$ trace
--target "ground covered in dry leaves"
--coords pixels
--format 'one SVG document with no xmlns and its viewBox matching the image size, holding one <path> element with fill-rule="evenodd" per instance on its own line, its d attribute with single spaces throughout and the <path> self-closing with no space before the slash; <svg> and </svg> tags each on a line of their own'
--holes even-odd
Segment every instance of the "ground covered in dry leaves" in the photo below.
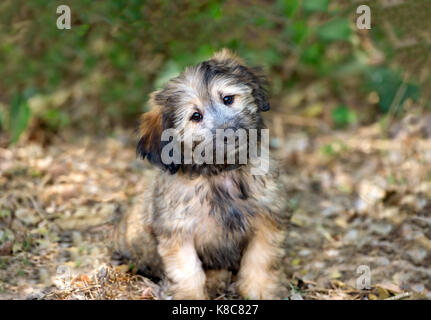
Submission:
<svg viewBox="0 0 431 320">
<path fill-rule="evenodd" d="M 273 152 L 281 161 L 283 169 L 282 179 L 286 186 L 286 194 L 294 210 L 286 251 L 285 270 L 290 283 L 288 299 L 396 299 L 431 298 L 431 122 L 431 116 L 410 116 L 391 123 L 385 131 L 377 124 L 345 131 L 330 131 L 310 123 L 298 123 L 297 119 L 276 117 L 270 122 Z M 155 172 L 146 163 L 135 158 L 133 131 L 119 131 L 107 138 L 84 137 L 71 139 L 55 139 L 45 147 L 28 141 L 9 148 L 0 148 L 0 299 L 26 298 L 41 299 L 159 299 L 166 298 L 160 285 L 139 275 L 133 267 L 113 258 L 110 248 L 113 221 L 122 213 L 140 205 L 141 196 Z M 359 266 L 368 266 L 371 273 L 371 289 L 358 290 L 357 283 Z M 219 294 L 218 299 L 236 298 L 231 291 Z"/>
</svg>

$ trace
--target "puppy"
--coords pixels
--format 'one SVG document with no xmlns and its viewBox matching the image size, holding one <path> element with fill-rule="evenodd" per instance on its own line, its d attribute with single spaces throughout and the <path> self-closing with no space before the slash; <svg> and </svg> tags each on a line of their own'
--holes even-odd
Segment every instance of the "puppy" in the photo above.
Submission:
<svg viewBox="0 0 431 320">
<path fill-rule="evenodd" d="M 281 263 L 284 251 L 284 243 L 289 215 L 283 200 L 282 189 L 277 179 L 278 171 L 275 163 L 269 160 L 268 172 L 264 174 L 254 174 L 255 165 L 251 161 L 246 163 L 189 163 L 167 162 L 162 159 L 163 149 L 167 142 L 162 140 L 163 130 L 174 128 L 183 143 L 187 134 L 195 137 L 204 136 L 203 132 L 214 133 L 216 129 L 250 130 L 254 129 L 259 132 L 265 127 L 260 113 L 269 110 L 264 79 L 257 70 L 246 66 L 243 61 L 224 48 L 209 60 L 188 68 L 183 73 L 166 84 L 164 88 L 152 94 L 149 102 L 151 110 L 143 115 L 140 127 L 140 140 L 137 147 L 137 153 L 158 167 L 159 171 L 151 186 L 144 196 L 144 206 L 142 210 L 130 212 L 121 218 L 115 232 L 115 240 L 118 251 L 135 262 L 139 268 L 150 275 L 168 279 L 174 299 L 205 299 L 209 297 L 206 286 L 211 281 L 209 275 L 228 270 L 236 273 L 238 293 L 243 297 L 251 299 L 280 299 Z M 180 153 L 185 153 L 183 144 Z"/>
</svg>

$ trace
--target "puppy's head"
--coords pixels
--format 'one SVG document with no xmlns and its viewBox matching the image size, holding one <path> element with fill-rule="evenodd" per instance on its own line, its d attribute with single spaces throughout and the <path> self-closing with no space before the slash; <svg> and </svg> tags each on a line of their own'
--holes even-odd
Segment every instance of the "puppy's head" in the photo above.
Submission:
<svg viewBox="0 0 431 320">
<path fill-rule="evenodd" d="M 141 138 L 136 151 L 151 162 L 169 170 L 173 173 L 177 171 L 180 166 L 171 164 L 166 164 L 161 161 L 161 152 L 163 145 L 161 138 L 162 131 L 166 129 L 176 129 L 182 136 L 186 132 L 196 138 L 202 138 L 209 132 L 214 132 L 218 129 L 259 129 L 263 128 L 263 122 L 260 113 L 270 109 L 265 88 L 266 82 L 264 78 L 257 69 L 248 67 L 237 57 L 225 48 L 208 60 L 187 69 L 177 77 L 171 80 L 160 90 L 153 93 L 150 98 L 150 106 L 152 110 L 143 115 L 140 127 Z"/>
</svg>

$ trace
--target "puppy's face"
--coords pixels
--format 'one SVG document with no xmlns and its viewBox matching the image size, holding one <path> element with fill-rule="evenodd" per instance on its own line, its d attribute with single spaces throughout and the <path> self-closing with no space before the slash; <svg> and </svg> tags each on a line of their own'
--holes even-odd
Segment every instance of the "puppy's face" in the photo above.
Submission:
<svg viewBox="0 0 431 320">
<path fill-rule="evenodd" d="M 215 134 L 217 129 L 262 129 L 263 123 L 260 112 L 269 110 L 269 105 L 267 101 L 264 87 L 265 81 L 256 70 L 246 67 L 243 62 L 226 49 L 214 55 L 210 60 L 203 62 L 196 66 L 187 68 L 182 74 L 168 82 L 162 90 L 157 91 L 151 95 L 150 104 L 153 110 L 143 115 L 141 126 L 142 137 L 138 147 L 138 152 L 154 163 L 165 166 L 160 160 L 161 143 L 160 138 L 161 131 L 167 129 L 176 129 L 182 137 L 189 134 L 195 139 L 202 139 L 209 133 Z"/>
</svg>

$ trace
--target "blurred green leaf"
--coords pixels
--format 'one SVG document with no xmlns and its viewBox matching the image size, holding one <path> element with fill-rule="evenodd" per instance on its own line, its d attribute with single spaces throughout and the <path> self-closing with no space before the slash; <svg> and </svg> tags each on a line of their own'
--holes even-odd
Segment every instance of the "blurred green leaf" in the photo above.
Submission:
<svg viewBox="0 0 431 320">
<path fill-rule="evenodd" d="M 341 105 L 337 107 L 332 111 L 332 120 L 334 124 L 337 128 L 342 128 L 352 124 L 355 124 L 357 120 L 356 113 L 345 105 Z"/>
<path fill-rule="evenodd" d="M 291 17 L 298 11 L 300 2 L 298 1 L 300 0 L 282 0 L 282 4 L 281 5 L 284 11 L 284 14 L 288 17 L 290 18 Z"/>
<path fill-rule="evenodd" d="M 336 18 L 331 20 L 319 27 L 317 34 L 320 39 L 324 41 L 338 41 L 336 40 L 345 41 L 350 40 L 351 32 L 348 18 Z"/>
<path fill-rule="evenodd" d="M 419 98 L 420 90 L 418 86 L 412 83 L 404 83 L 400 73 L 389 68 L 381 67 L 382 68 L 371 69 L 369 76 L 370 76 L 370 90 L 378 92 L 380 109 L 384 112 L 388 112 L 392 105 L 395 103 L 394 107 L 398 109 L 394 110 L 398 112 L 405 100 L 409 98 L 416 101 Z"/>
<path fill-rule="evenodd" d="M 301 56 L 301 61 L 306 64 L 310 64 L 316 66 L 320 64 L 323 58 L 324 50 L 323 46 L 319 43 L 314 43 L 306 48 L 302 53 Z"/>
<path fill-rule="evenodd" d="M 336 151 L 334 149 L 331 144 L 327 144 L 321 147 L 321 152 L 326 155 L 328 156 L 332 156 L 336 155 Z"/>
<path fill-rule="evenodd" d="M 51 129 L 56 129 L 64 127 L 68 125 L 69 123 L 69 117 L 67 113 L 59 109 L 48 109 L 43 113 L 41 117 L 48 125 Z"/>
<path fill-rule="evenodd" d="M 86 34 L 90 27 L 91 26 L 87 24 L 83 24 L 77 27 L 75 33 L 76 31 L 76 33 L 79 37 L 83 37 Z"/>
<path fill-rule="evenodd" d="M 217 20 L 221 18 L 222 16 L 222 6 L 224 2 L 223 0 L 221 3 L 215 2 L 209 5 L 211 6 L 209 8 L 210 16 L 213 18 Z"/>
<path fill-rule="evenodd" d="M 303 7 L 305 11 L 312 12 L 316 12 L 320 11 L 323 12 L 327 12 L 328 10 L 328 6 L 329 0 L 303 0 Z"/>
<path fill-rule="evenodd" d="M 304 41 L 307 36 L 308 32 L 308 28 L 306 22 L 302 20 L 298 20 L 293 24 L 291 28 L 292 32 L 292 37 L 293 41 L 297 44 L 299 44 Z"/>
<path fill-rule="evenodd" d="M 13 98 L 11 104 L 10 113 L 10 117 L 9 124 L 10 122 L 11 140 L 11 144 L 16 143 L 23 132 L 24 132 L 28 125 L 31 117 L 31 113 L 28 104 L 28 98 L 24 96 L 25 95 L 21 93 L 17 93 Z"/>
<path fill-rule="evenodd" d="M 6 118 L 4 110 L 0 109 L 0 131 L 4 129 L 5 129 L 6 125 L 5 122 L 6 124 Z"/>
</svg>

